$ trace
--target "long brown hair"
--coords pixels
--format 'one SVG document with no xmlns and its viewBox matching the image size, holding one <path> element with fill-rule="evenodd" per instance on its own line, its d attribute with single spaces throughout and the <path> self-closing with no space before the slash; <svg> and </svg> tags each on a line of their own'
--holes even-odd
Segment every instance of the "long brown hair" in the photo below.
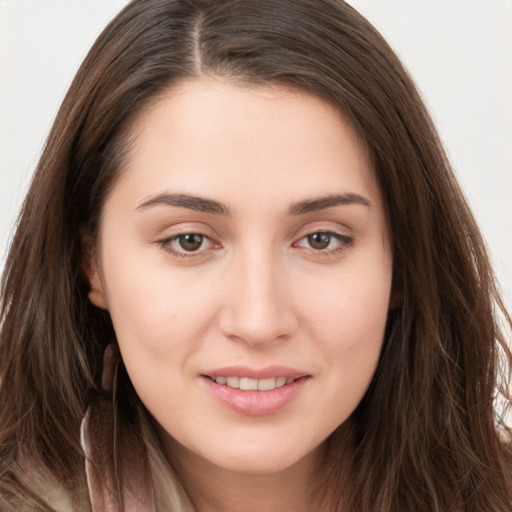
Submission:
<svg viewBox="0 0 512 512">
<path fill-rule="evenodd" d="M 135 117 L 170 86 L 208 74 L 251 84 L 278 83 L 306 90 L 335 105 L 353 125 L 368 146 L 384 200 L 393 242 L 396 304 L 390 313 L 380 363 L 368 392 L 347 423 L 353 432 L 352 461 L 344 483 L 337 481 L 336 431 L 331 438 L 332 475 L 327 492 L 334 511 L 346 502 L 354 512 L 508 511 L 512 508 L 510 443 L 507 430 L 493 403 L 499 386 L 506 390 L 511 357 L 499 322 L 510 324 L 497 290 L 482 238 L 453 175 L 435 129 L 415 87 L 401 63 L 377 31 L 351 7 L 340 0 L 133 0 L 102 32 L 78 72 L 56 118 L 22 210 L 6 264 L 2 284 L 0 356 L 0 510 L 20 509 L 29 504 L 50 511 L 24 477 L 27 467 L 47 472 L 72 495 L 84 487 L 83 455 L 79 443 L 79 423 L 89 403 L 100 393 L 102 353 L 115 337 L 109 315 L 90 305 L 87 285 L 81 269 L 85 251 L 92 250 L 82 241 L 95 239 L 104 199 L 114 184 L 130 148 L 129 129 Z M 124 410 L 144 408 L 135 398 L 123 401 Z"/>
</svg>

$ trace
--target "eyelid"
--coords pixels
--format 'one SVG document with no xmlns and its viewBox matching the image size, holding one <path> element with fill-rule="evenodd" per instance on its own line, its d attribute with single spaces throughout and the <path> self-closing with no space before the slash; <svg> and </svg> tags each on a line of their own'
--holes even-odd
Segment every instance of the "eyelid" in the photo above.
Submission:
<svg viewBox="0 0 512 512">
<path fill-rule="evenodd" d="M 191 258 L 203 256 L 211 250 L 220 248 L 221 244 L 210 234 L 205 233 L 209 230 L 198 229 L 191 226 L 183 226 L 164 236 L 158 237 L 154 242 L 169 254 L 182 258 Z M 177 240 L 180 236 L 184 236 L 186 235 L 199 235 L 210 242 L 211 246 L 205 249 L 201 249 L 196 251 L 184 251 L 177 250 L 172 247 L 172 243 Z"/>
<path fill-rule="evenodd" d="M 318 226 L 310 229 L 304 230 L 297 236 L 292 244 L 293 247 L 298 247 L 320 256 L 328 256 L 336 254 L 349 248 L 354 245 L 354 237 L 340 232 L 340 231 L 331 227 L 322 226 Z M 319 233 L 326 234 L 338 241 L 340 245 L 334 248 L 318 249 L 300 244 L 308 237 Z"/>
<path fill-rule="evenodd" d="M 206 256 L 213 250 L 223 247 L 218 241 L 219 236 L 208 233 L 211 229 L 207 225 L 205 229 L 185 223 L 175 227 L 167 234 L 154 239 L 153 242 L 159 246 L 165 251 L 173 256 L 181 258 L 197 258 Z M 297 231 L 290 246 L 305 250 L 315 255 L 326 257 L 347 249 L 354 244 L 354 236 L 344 233 L 340 227 L 333 227 L 325 224 L 305 227 Z M 186 249 L 180 250 L 173 247 L 173 243 L 181 237 L 187 235 L 198 235 L 208 241 L 209 246 L 205 248 L 200 247 L 198 250 L 187 251 Z M 326 249 L 309 247 L 302 242 L 309 236 L 319 233 L 327 234 L 335 240 L 339 242 L 336 247 L 324 248 Z"/>
</svg>

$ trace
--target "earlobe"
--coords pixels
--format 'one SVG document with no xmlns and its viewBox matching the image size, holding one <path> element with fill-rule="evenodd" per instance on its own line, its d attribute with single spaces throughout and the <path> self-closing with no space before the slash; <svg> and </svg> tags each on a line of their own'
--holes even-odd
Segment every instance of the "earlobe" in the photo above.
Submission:
<svg viewBox="0 0 512 512">
<path fill-rule="evenodd" d="M 104 309 L 108 309 L 108 307 L 101 278 L 98 267 L 97 261 L 94 259 L 89 265 L 88 282 L 89 280 L 90 290 L 88 296 L 92 304 L 100 308 Z"/>
<path fill-rule="evenodd" d="M 94 248 L 90 235 L 83 233 L 81 234 L 82 252 L 81 269 L 90 287 L 90 290 L 88 294 L 89 299 L 92 304 L 102 309 L 108 309 L 108 307 L 104 291 L 102 280 L 100 275 L 97 257 L 97 252 Z"/>
<path fill-rule="evenodd" d="M 88 295 L 89 299 L 93 305 L 94 305 L 102 309 L 108 309 L 106 301 L 105 296 L 102 290 L 93 288 L 92 287 Z"/>
</svg>

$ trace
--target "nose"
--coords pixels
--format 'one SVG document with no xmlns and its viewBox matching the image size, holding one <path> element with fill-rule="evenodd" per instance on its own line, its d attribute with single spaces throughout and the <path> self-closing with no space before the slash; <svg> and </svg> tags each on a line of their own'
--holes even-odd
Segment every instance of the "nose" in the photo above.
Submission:
<svg viewBox="0 0 512 512">
<path fill-rule="evenodd" d="M 219 325 L 223 334 L 232 339 L 241 340 L 254 347 L 262 347 L 284 340 L 292 335 L 297 327 L 298 322 L 293 306 L 292 294 L 284 267 L 277 259 L 267 255 L 253 255 L 247 258 L 241 257 L 233 264 L 226 282 L 228 300 L 224 305 L 220 314 Z"/>
</svg>

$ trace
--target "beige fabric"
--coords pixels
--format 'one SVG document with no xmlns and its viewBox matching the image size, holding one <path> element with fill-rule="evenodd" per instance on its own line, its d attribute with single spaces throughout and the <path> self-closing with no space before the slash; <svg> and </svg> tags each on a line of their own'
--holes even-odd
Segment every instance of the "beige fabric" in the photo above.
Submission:
<svg viewBox="0 0 512 512">
<path fill-rule="evenodd" d="M 82 496 L 71 497 L 48 473 L 29 469 L 24 472 L 24 481 L 56 512 L 117 512 L 123 510 L 129 512 L 196 512 L 183 489 L 174 476 L 173 472 L 152 435 L 147 441 L 147 460 L 136 463 L 133 452 L 133 444 L 125 444 L 123 448 L 126 458 L 135 464 L 131 466 L 137 470 L 132 473 L 131 479 L 124 479 L 126 486 L 124 492 L 125 508 L 121 507 L 117 500 L 117 494 L 113 482 L 113 468 L 111 450 L 104 450 L 104 443 L 108 441 L 111 445 L 112 432 L 107 418 L 101 416 L 97 407 L 95 410 L 89 409 L 82 425 L 82 443 L 88 458 L 86 462 L 88 489 L 83 489 Z M 145 494 L 148 490 L 146 485 L 140 485 L 149 477 L 154 487 L 154 498 L 152 490 Z M 33 508 L 29 506 L 17 510 L 17 512 L 33 512 Z M 111 402 L 103 402 L 104 407 L 111 408 Z"/>
<path fill-rule="evenodd" d="M 24 472 L 27 484 L 56 512 L 157 512 L 194 512 L 194 508 L 182 487 L 178 482 L 161 449 L 152 425 L 144 415 L 140 415 L 133 425 L 115 425 L 112 391 L 116 360 L 113 349 L 109 345 L 104 356 L 104 369 L 102 378 L 103 396 L 97 398 L 89 407 L 83 419 L 81 427 L 81 442 L 85 457 L 85 466 L 87 478 L 87 488 L 84 486 L 81 496 L 70 496 L 53 478 L 39 470 L 28 470 Z M 121 476 L 119 490 L 116 484 L 116 464 Z M 26 510 L 21 510 L 17 512 L 33 512 Z"/>
<path fill-rule="evenodd" d="M 100 399 L 90 406 L 82 423 L 82 445 L 86 458 L 86 471 L 92 509 L 93 512 L 156 512 L 155 502 L 150 468 L 144 442 L 128 428 L 119 427 L 114 438 L 114 421 L 111 401 Z M 116 463 L 119 465 L 121 477 L 121 489 L 117 489 L 115 474 Z"/>
</svg>

